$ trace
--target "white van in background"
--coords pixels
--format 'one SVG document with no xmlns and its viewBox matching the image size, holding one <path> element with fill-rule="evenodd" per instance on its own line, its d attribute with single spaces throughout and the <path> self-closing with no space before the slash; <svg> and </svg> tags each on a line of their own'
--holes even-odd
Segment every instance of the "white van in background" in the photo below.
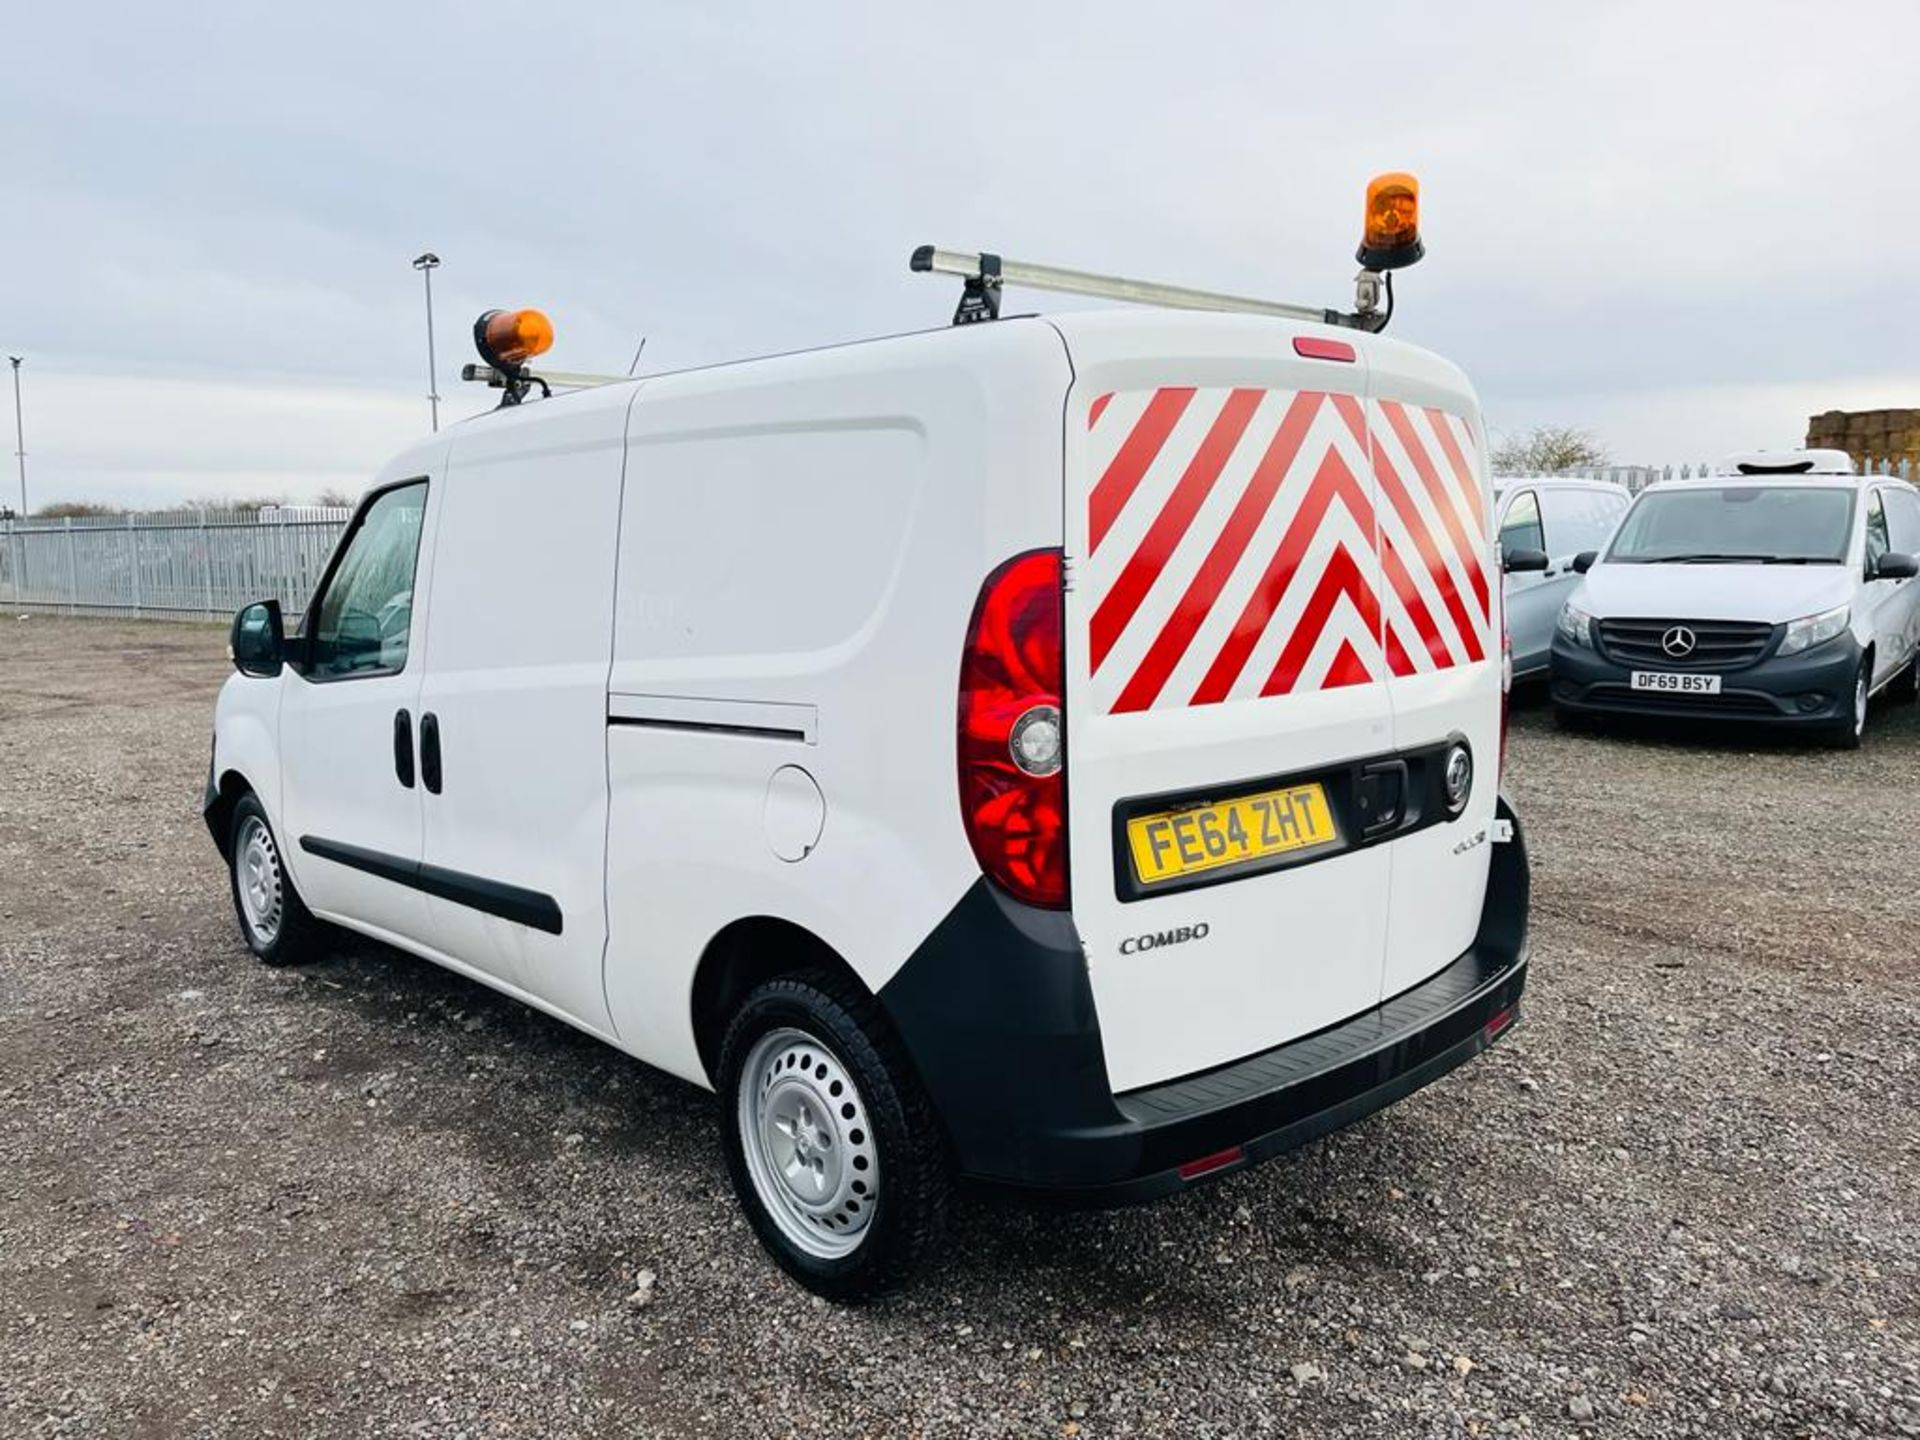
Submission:
<svg viewBox="0 0 1920 1440">
<path fill-rule="evenodd" d="M 1551 688 L 1556 713 L 1567 722 L 1618 714 L 1749 721 L 1815 733 L 1841 749 L 1859 747 L 1868 724 L 1870 699 L 1884 690 L 1910 702 L 1920 693 L 1920 492 L 1901 479 L 1856 476 L 1845 451 L 1817 450 L 1736 455 L 1718 475 L 1654 485 L 1639 495 L 1603 553 L 1578 557 L 1583 579 L 1563 608 L 1552 649 Z"/>
<path fill-rule="evenodd" d="M 235 617 L 236 667 L 219 701 L 206 807 L 249 947 L 272 964 L 316 954 L 328 921 L 386 941 L 496 988 L 721 1096 L 724 1145 L 738 1193 L 763 1243 L 802 1283 L 837 1298 L 861 1296 L 903 1276 L 932 1244 L 959 1177 L 1098 1203 L 1150 1198 L 1259 1161 L 1401 1098 L 1481 1051 L 1515 1019 L 1524 975 L 1528 869 L 1516 822 L 1497 794 L 1503 730 L 1499 591 L 1479 409 L 1464 376 L 1437 356 L 1377 336 L 1377 317 L 1143 309 L 996 320 L 999 285 L 1041 272 L 976 256 L 967 294 L 983 323 L 614 384 L 500 409 L 397 456 L 362 503 L 293 637 L 268 602 Z M 516 341 L 487 356 L 512 401 L 539 384 Z M 545 323 L 526 313 L 488 323 L 510 340 Z"/>
<path fill-rule="evenodd" d="M 1495 478 L 1496 535 L 1507 572 L 1504 585 L 1507 626 L 1515 680 L 1545 675 L 1558 614 L 1580 578 L 1573 564 L 1578 555 L 1601 548 L 1631 501 L 1631 493 L 1615 483 L 1560 476 Z M 1531 554 L 1543 562 L 1538 569 L 1512 567 L 1514 558 Z"/>
</svg>

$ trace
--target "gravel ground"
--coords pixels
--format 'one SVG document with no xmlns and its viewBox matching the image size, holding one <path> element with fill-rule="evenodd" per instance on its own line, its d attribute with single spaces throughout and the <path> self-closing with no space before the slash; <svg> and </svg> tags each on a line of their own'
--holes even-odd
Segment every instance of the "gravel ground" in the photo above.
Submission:
<svg viewBox="0 0 1920 1440">
<path fill-rule="evenodd" d="M 712 1099 L 433 967 L 364 943 L 302 973 L 256 966 L 236 939 L 221 869 L 197 817 L 213 691 L 226 673 L 217 629 L 0 617 L 0 1434 L 25 1436 L 1160 1435 L 1920 1436 L 1920 1017 L 1918 712 L 1882 709 L 1863 753 L 1833 754 L 1724 735 L 1684 739 L 1560 736 L 1537 709 L 1517 718 L 1512 779 L 1535 853 L 1535 959 L 1525 1022 L 1484 1059 L 1382 1115 L 1265 1168 L 1144 1210 L 1060 1215 L 973 1201 L 959 1214 L 945 1259 L 918 1289 L 863 1312 L 831 1309 L 785 1281 L 756 1248 L 725 1184 Z"/>
</svg>

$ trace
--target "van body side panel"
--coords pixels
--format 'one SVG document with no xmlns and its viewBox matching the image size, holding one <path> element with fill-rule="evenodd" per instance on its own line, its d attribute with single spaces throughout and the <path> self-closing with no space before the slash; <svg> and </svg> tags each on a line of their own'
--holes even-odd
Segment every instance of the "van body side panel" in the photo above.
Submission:
<svg viewBox="0 0 1920 1440">
<path fill-rule="evenodd" d="M 1393 879 L 1390 846 L 1354 846 L 1352 818 L 1336 819 L 1343 840 L 1264 868 L 1225 869 L 1151 886 L 1137 872 L 1127 820 L 1159 813 L 1173 816 L 1276 787 L 1316 783 L 1335 811 L 1351 798 L 1355 761 L 1392 752 L 1394 735 L 1381 624 L 1383 568 L 1376 541 L 1378 499 L 1365 421 L 1369 337 L 1259 318 L 1147 311 L 1058 316 L 1077 376 L 1066 414 L 1068 770 L 1073 915 L 1085 945 L 1111 1086 L 1120 1093 L 1236 1060 L 1339 1022 L 1378 1001 Z M 1301 357 L 1291 342 L 1299 333 L 1346 343 L 1350 362 Z M 1200 847 L 1199 835 L 1168 830 L 1155 842 Z"/>
<path fill-rule="evenodd" d="M 1396 749 L 1405 752 L 1464 737 L 1474 758 L 1475 780 L 1467 807 L 1459 818 L 1393 840 L 1394 877 L 1381 998 L 1395 996 L 1442 970 L 1473 942 L 1487 888 L 1498 785 L 1502 584 L 1494 537 L 1486 442 L 1477 399 L 1463 375 L 1448 362 L 1410 345 L 1375 340 L 1372 392 L 1368 407 L 1382 536 L 1390 577 L 1383 595 L 1384 622 L 1406 662 L 1389 676 Z"/>
<path fill-rule="evenodd" d="M 622 1044 L 651 1063 L 706 1084 L 689 1019 L 692 977 L 711 939 L 731 922 L 762 915 L 798 924 L 833 948 L 876 993 L 980 878 L 959 817 L 955 760 L 958 665 L 973 602 L 986 573 L 1012 553 L 1060 543 L 1061 406 L 1071 375 L 1058 333 L 1039 321 L 1013 320 L 649 379 L 631 413 L 606 746 L 610 788 L 606 993 Z"/>
<path fill-rule="evenodd" d="M 542 403 L 457 432 L 441 506 L 425 673 L 416 722 L 438 726 L 442 788 L 432 794 L 423 769 L 421 789 L 432 947 L 541 1000 L 592 1031 L 610 1029 L 599 975 L 604 945 L 605 723 L 627 392 Z"/>
</svg>

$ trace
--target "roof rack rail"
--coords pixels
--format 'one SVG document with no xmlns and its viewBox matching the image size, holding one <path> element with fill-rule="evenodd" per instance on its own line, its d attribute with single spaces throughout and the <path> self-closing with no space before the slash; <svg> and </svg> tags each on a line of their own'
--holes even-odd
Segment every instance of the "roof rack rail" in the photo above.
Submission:
<svg viewBox="0 0 1920 1440">
<path fill-rule="evenodd" d="M 955 275 L 964 281 L 962 297 L 952 323 L 957 326 L 999 318 L 1001 289 L 1008 285 L 1186 310 L 1257 314 L 1376 332 L 1384 328 L 1392 312 L 1391 272 L 1363 269 L 1356 279 L 1356 310 L 1352 313 L 1007 259 L 991 252 L 962 252 L 924 244 L 913 251 L 909 264 L 913 272 Z M 1386 309 L 1379 308 L 1384 293 Z"/>
<path fill-rule="evenodd" d="M 524 369 L 520 378 L 537 383 L 568 389 L 585 388 L 621 383 L 636 377 L 591 373 Z M 461 377 L 462 381 L 483 383 L 497 389 L 506 389 L 512 379 L 494 366 L 469 362 L 462 366 Z"/>
</svg>

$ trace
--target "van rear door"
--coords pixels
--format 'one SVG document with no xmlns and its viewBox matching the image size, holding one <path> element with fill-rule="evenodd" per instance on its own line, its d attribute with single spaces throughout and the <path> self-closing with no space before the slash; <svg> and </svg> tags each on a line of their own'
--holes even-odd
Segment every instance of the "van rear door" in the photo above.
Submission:
<svg viewBox="0 0 1920 1440">
<path fill-rule="evenodd" d="M 1483 908 L 1498 784 L 1502 592 L 1492 541 L 1492 505 L 1479 407 L 1462 374 L 1448 362 L 1414 347 L 1382 339 L 1371 342 L 1369 427 L 1384 578 L 1382 620 L 1397 751 L 1409 752 L 1465 740 L 1476 772 L 1469 800 L 1459 818 L 1419 829 L 1391 841 L 1393 879 L 1382 995 L 1388 998 L 1423 981 L 1456 959 L 1472 942 Z"/>
<path fill-rule="evenodd" d="M 1076 372 L 1065 419 L 1068 784 L 1073 916 L 1085 945 L 1112 1088 L 1121 1092 L 1213 1067 L 1326 1027 L 1378 1003 L 1387 944 L 1392 845 L 1358 847 L 1361 760 L 1393 750 L 1394 732 L 1381 627 L 1383 563 L 1375 540 L 1379 499 L 1366 436 L 1367 338 L 1255 317 L 1145 311 L 1057 317 Z"/>
</svg>

